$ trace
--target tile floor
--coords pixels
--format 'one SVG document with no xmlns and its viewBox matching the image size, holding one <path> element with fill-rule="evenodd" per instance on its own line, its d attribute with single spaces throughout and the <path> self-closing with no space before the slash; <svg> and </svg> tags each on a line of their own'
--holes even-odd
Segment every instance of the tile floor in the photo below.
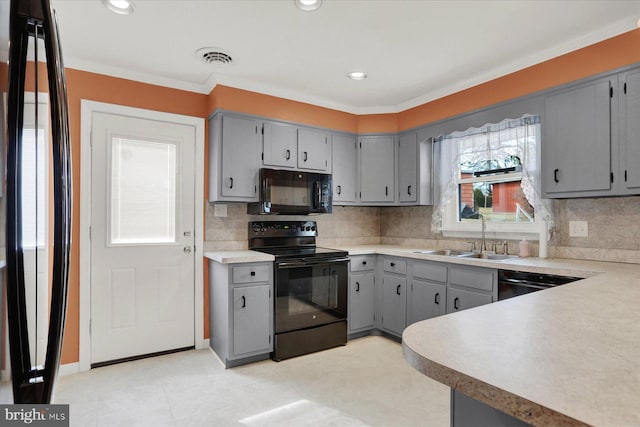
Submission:
<svg viewBox="0 0 640 427">
<path fill-rule="evenodd" d="M 418 373 L 403 360 L 400 344 L 382 337 L 372 336 L 351 341 L 345 346 L 276 363 L 269 360 L 226 370 L 211 350 L 189 351 L 94 369 L 89 372 L 63 376 L 59 380 L 55 396 L 56 403 L 69 403 L 71 426 L 319 426 L 415 426 L 444 427 L 449 425 L 449 389 Z M 10 385 L 4 382 L 0 390 L 0 402 L 10 398 Z"/>
</svg>

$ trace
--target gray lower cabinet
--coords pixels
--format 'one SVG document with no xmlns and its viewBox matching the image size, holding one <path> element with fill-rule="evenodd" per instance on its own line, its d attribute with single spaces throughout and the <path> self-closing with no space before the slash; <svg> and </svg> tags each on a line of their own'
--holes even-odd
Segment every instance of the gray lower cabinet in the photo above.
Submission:
<svg viewBox="0 0 640 427">
<path fill-rule="evenodd" d="M 348 333 L 350 334 L 368 331 L 375 327 L 375 281 L 376 255 L 350 256 L 350 271 L 349 284 L 348 307 Z"/>
<path fill-rule="evenodd" d="M 491 303 L 492 299 L 491 295 L 480 293 L 473 291 L 465 290 L 454 288 L 449 288 L 447 296 L 447 312 L 449 313 L 463 310 L 486 304 Z"/>
<path fill-rule="evenodd" d="M 350 267 L 348 310 L 349 322 L 349 334 L 378 329 L 395 336 L 401 337 L 403 330 L 410 324 L 438 316 L 490 303 L 497 300 L 497 269 L 389 256 L 358 255 L 351 256 Z"/>
<path fill-rule="evenodd" d="M 210 345 L 223 362 L 228 367 L 268 358 L 273 348 L 273 263 L 223 264 L 210 260 Z"/>
<path fill-rule="evenodd" d="M 271 350 L 271 336 L 269 328 L 270 317 L 271 287 L 268 283 L 264 285 L 240 286 L 233 287 L 233 348 L 232 353 L 236 356 L 251 353 L 258 351 Z"/>
<path fill-rule="evenodd" d="M 406 325 L 407 285 L 407 260 L 388 257 L 382 257 L 383 271 L 381 289 L 381 326 L 384 331 L 400 337 Z"/>
<path fill-rule="evenodd" d="M 446 314 L 447 294 L 446 284 L 436 283 L 414 278 L 411 282 L 410 307 L 408 325 L 419 321 Z"/>
<path fill-rule="evenodd" d="M 417 260 L 413 262 L 408 308 L 408 324 L 445 314 L 447 301 L 446 299 L 447 289 L 446 285 L 448 276 L 448 268 L 447 264 Z"/>
<path fill-rule="evenodd" d="M 451 427 L 476 427 L 480 426 L 503 427 L 527 427 L 531 425 L 526 423 L 477 400 L 470 397 L 454 389 L 451 389 Z"/>
<path fill-rule="evenodd" d="M 354 333 L 369 330 L 374 328 L 375 275 L 374 271 L 355 274 L 351 275 L 349 287 L 349 298 L 348 303 L 349 307 L 348 322 L 348 333 Z"/>
<path fill-rule="evenodd" d="M 447 292 L 447 313 L 463 310 L 490 303 L 496 300 L 497 296 L 497 270 L 493 269 L 469 266 L 455 265 L 450 265 Z"/>
</svg>

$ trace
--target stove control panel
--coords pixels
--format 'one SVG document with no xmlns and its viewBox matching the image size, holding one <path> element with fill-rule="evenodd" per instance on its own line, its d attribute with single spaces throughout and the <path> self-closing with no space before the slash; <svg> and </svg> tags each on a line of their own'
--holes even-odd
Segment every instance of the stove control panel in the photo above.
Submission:
<svg viewBox="0 0 640 427">
<path fill-rule="evenodd" d="M 249 223 L 249 238 L 276 237 L 316 237 L 318 234 L 317 229 L 317 225 L 315 221 L 253 221 Z"/>
</svg>

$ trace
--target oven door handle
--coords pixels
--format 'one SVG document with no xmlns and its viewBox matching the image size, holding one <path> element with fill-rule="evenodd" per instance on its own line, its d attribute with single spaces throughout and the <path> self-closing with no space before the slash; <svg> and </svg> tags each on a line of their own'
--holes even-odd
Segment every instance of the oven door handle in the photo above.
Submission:
<svg viewBox="0 0 640 427">
<path fill-rule="evenodd" d="M 348 262 L 350 258 L 346 257 L 336 258 L 324 259 L 315 261 L 311 260 L 303 261 L 288 261 L 276 262 L 275 264 L 277 268 L 296 268 L 303 267 L 324 265 L 331 264 L 339 262 Z"/>
</svg>

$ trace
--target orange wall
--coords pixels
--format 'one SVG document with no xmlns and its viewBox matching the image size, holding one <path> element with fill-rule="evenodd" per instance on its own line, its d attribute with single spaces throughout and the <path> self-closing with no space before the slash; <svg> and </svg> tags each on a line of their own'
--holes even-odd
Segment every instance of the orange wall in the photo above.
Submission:
<svg viewBox="0 0 640 427">
<path fill-rule="evenodd" d="M 640 61 L 640 30 L 635 30 L 616 37 L 434 101 L 396 114 L 357 115 L 249 91 L 218 85 L 209 96 L 71 69 L 67 69 L 67 76 L 74 177 L 74 195 L 79 195 L 80 148 L 80 99 L 86 99 L 199 117 L 206 117 L 217 108 L 356 133 L 393 132 L 405 130 L 562 84 L 574 80 L 635 63 Z M 79 202 L 76 196 L 73 207 L 73 240 L 71 254 L 69 304 L 62 358 L 62 363 L 77 362 L 79 353 Z M 208 322 L 208 283 L 205 266 L 204 276 L 205 308 L 205 337 L 209 337 Z M 0 63 L 0 89 L 6 82 L 6 63 Z M 207 183 L 205 179 L 205 196 Z"/>
<path fill-rule="evenodd" d="M 79 361 L 79 234 L 80 203 L 78 196 L 80 192 L 79 180 L 81 149 L 80 143 L 81 119 L 81 99 L 117 104 L 172 113 L 201 117 L 206 117 L 207 96 L 199 94 L 126 80 L 67 68 L 66 73 L 67 81 L 72 153 L 72 165 L 74 177 L 73 186 L 74 201 L 73 206 L 73 220 L 69 292 L 67 319 L 62 354 L 62 363 L 70 363 Z"/>
<path fill-rule="evenodd" d="M 219 109 L 244 113 L 282 120 L 303 123 L 309 125 L 356 133 L 358 129 L 358 116 L 353 114 L 305 103 L 221 85 L 217 85 L 213 91 L 209 104 L 209 113 Z"/>
<path fill-rule="evenodd" d="M 640 30 L 637 29 L 524 69 L 436 100 L 404 111 L 398 114 L 398 130 L 405 130 L 485 107 L 600 73 L 635 63 L 640 62 Z"/>
</svg>

